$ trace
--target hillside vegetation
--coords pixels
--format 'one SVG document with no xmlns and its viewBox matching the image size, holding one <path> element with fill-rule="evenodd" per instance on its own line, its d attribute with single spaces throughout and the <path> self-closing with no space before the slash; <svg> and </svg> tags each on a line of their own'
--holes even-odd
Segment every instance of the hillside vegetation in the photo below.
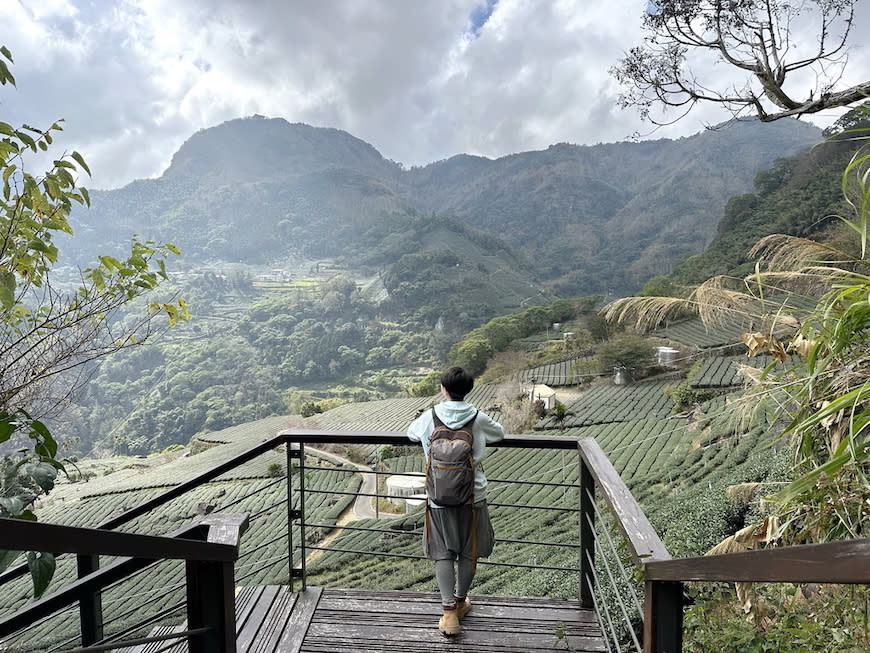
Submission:
<svg viewBox="0 0 870 653">
<path fill-rule="evenodd" d="M 728 200 L 712 241 L 702 253 L 689 257 L 676 268 L 670 278 L 675 284 L 697 284 L 717 274 L 745 275 L 751 272 L 753 263 L 749 253 L 751 247 L 765 235 L 779 233 L 814 239 L 852 249 L 854 245 L 846 227 L 835 216 L 850 213 L 841 186 L 842 172 L 863 141 L 848 139 L 849 134 L 870 125 L 867 113 L 854 109 L 832 128 L 829 138 L 802 154 L 779 158 L 769 169 L 759 171 L 755 177 L 753 192 L 734 196 Z"/>
<path fill-rule="evenodd" d="M 425 235 L 415 233 L 420 216 L 454 217 L 485 241 L 484 251 L 506 245 L 522 252 L 533 274 L 564 294 L 626 293 L 637 289 L 650 275 L 667 272 L 677 259 L 700 252 L 712 237 L 726 199 L 749 189 L 754 175 L 777 159 L 819 141 L 818 129 L 792 119 L 771 126 L 744 120 L 684 139 L 582 146 L 558 144 L 544 151 L 515 154 L 495 161 L 462 155 L 410 171 L 384 158 L 370 145 L 340 131 L 255 117 L 228 122 L 195 134 L 178 150 L 169 168 L 158 179 L 140 180 L 118 190 L 93 193 L 91 210 L 73 214 L 77 234 L 71 247 L 86 252 L 127 243 L 130 232 L 176 242 L 191 260 L 237 262 L 283 267 L 288 259 L 341 258 L 349 268 L 365 262 L 386 271 L 408 252 L 407 246 L 437 249 Z"/>
</svg>

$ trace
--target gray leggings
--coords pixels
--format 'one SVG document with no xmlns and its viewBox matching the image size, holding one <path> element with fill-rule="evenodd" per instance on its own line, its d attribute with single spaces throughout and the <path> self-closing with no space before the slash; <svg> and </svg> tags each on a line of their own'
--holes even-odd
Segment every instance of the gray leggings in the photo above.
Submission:
<svg viewBox="0 0 870 653">
<path fill-rule="evenodd" d="M 434 562 L 436 578 L 441 596 L 443 606 L 451 606 L 455 604 L 454 596 L 465 599 L 476 570 L 476 562 L 471 558 L 460 554 L 458 561 L 450 560 L 438 560 Z M 458 568 L 458 574 L 454 569 L 454 563 Z"/>
</svg>

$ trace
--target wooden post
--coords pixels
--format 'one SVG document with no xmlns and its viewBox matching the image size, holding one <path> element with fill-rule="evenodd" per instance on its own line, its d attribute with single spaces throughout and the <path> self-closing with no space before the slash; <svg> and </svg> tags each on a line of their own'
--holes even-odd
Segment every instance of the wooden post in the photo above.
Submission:
<svg viewBox="0 0 870 653">
<path fill-rule="evenodd" d="M 234 566 L 232 562 L 196 561 L 186 561 L 187 589 L 187 612 L 188 628 L 192 630 L 205 627 L 210 628 L 205 634 L 190 637 L 188 645 L 189 653 L 236 653 L 235 593 Z"/>
<path fill-rule="evenodd" d="M 646 581 L 645 586 L 644 619 L 644 653 L 682 653 L 683 612 L 683 586 L 681 582 L 665 581 Z"/>
<path fill-rule="evenodd" d="M 186 564 L 187 615 L 188 629 L 209 628 L 204 634 L 188 637 L 188 653 L 237 653 L 236 634 L 234 561 L 187 560 Z M 236 559 L 241 536 L 248 528 L 249 523 L 247 514 L 219 514 L 207 516 L 200 523 L 209 527 L 207 541 L 215 543 L 228 544 L 236 547 Z"/>
<path fill-rule="evenodd" d="M 581 457 L 580 464 L 580 514 L 580 603 L 583 608 L 590 609 L 594 608 L 593 584 L 594 580 L 595 536 L 594 529 L 595 513 L 594 509 L 595 487 L 595 481 L 585 461 Z"/>
<path fill-rule="evenodd" d="M 103 620 L 101 596 L 101 590 L 93 590 L 79 600 L 80 627 L 82 646 L 92 645 L 103 638 Z M 99 555 L 77 554 L 77 570 L 79 579 L 92 573 L 99 569 Z"/>
</svg>

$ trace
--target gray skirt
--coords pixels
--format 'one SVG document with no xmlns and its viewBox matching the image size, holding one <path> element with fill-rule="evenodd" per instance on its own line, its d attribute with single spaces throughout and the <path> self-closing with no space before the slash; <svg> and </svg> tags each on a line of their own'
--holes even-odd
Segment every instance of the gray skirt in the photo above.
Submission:
<svg viewBox="0 0 870 653">
<path fill-rule="evenodd" d="M 456 560 L 459 556 L 475 559 L 489 556 L 492 552 L 495 538 L 486 501 L 481 501 L 471 505 L 452 507 L 427 508 L 423 537 L 423 550 L 425 557 L 431 560 Z"/>
</svg>

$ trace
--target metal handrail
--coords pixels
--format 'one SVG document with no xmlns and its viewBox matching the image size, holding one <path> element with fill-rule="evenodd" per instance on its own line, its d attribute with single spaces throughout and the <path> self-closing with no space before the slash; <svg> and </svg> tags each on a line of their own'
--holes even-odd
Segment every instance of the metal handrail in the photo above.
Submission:
<svg viewBox="0 0 870 653">
<path fill-rule="evenodd" d="M 870 539 L 799 547 L 787 547 L 727 555 L 673 560 L 638 504 L 601 449 L 593 439 L 555 436 L 510 435 L 492 448 L 530 448 L 578 451 L 580 466 L 579 545 L 569 545 L 579 549 L 581 604 L 599 609 L 600 601 L 593 595 L 599 576 L 595 568 L 596 524 L 604 514 L 594 504 L 599 501 L 606 504 L 628 545 L 627 550 L 645 578 L 643 609 L 643 653 L 681 650 L 683 582 L 699 580 L 737 581 L 870 583 Z M 403 445 L 409 443 L 403 433 L 381 432 L 289 430 L 260 443 L 212 469 L 191 479 L 104 523 L 101 527 L 111 529 L 128 522 L 284 444 L 287 452 L 286 474 L 290 479 L 292 457 L 303 462 L 295 469 L 304 470 L 304 445 L 322 443 Z M 305 555 L 301 555 L 301 569 L 294 569 L 291 522 L 305 526 L 368 530 L 358 527 L 304 523 L 304 485 L 300 488 L 299 505 L 295 505 L 289 482 L 286 502 L 288 531 L 288 571 L 290 582 L 305 575 Z M 329 468 L 350 473 L 385 473 L 357 469 Z M 117 554 L 115 549 L 105 551 L 92 549 L 71 552 Z M 359 494 L 340 491 L 329 492 L 312 488 L 310 493 Z M 415 532 L 383 528 L 386 533 L 402 534 Z M 8 572 L 0 577 L 0 583 L 17 574 Z M 284 502 L 269 505 L 268 511 L 280 508 Z M 539 483 L 574 488 L 571 484 Z M 533 565 L 490 564 L 539 568 Z M 301 547 L 304 553 L 306 545 L 303 531 Z M 265 567 L 280 563 L 271 559 Z M 579 511 L 562 505 L 561 510 Z M 17 549 L 38 548 L 17 545 Z M 551 509 L 543 506 L 517 506 Z M 326 547 L 307 546 L 315 550 Z M 530 541 L 511 541 L 526 544 Z"/>
</svg>

